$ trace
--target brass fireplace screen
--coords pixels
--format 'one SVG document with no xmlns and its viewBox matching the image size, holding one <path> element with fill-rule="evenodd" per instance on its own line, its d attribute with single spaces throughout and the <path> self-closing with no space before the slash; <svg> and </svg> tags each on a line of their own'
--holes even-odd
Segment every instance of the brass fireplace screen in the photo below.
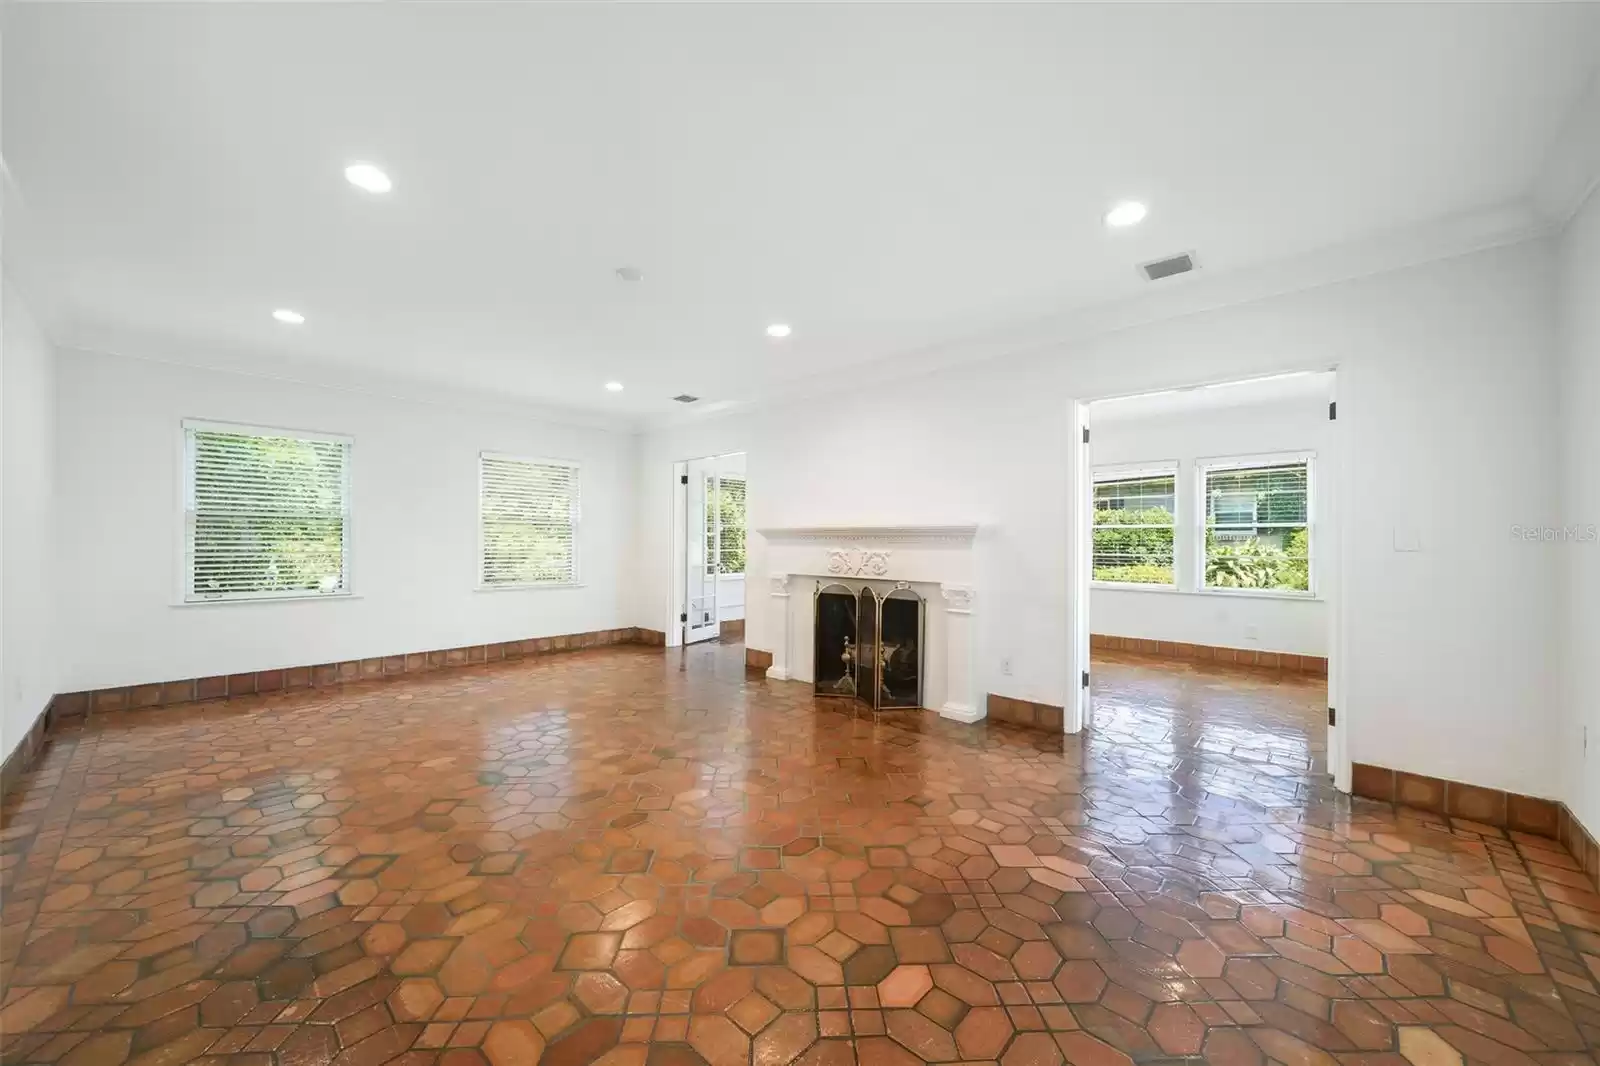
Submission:
<svg viewBox="0 0 1600 1066">
<path fill-rule="evenodd" d="M 840 583 L 818 585 L 814 602 L 815 695 L 829 697 L 854 698 L 876 711 L 889 708 L 914 708 L 922 706 L 924 599 L 902 582 L 882 595 L 869 586 L 856 591 Z"/>
</svg>

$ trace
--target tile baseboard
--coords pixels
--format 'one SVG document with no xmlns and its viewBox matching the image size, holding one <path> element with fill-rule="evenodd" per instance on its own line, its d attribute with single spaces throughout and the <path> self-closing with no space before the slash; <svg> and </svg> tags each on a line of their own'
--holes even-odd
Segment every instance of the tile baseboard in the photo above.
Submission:
<svg viewBox="0 0 1600 1066">
<path fill-rule="evenodd" d="M 765 670 L 771 667 L 773 663 L 773 654 L 769 651 L 752 648 L 747 646 L 745 650 L 745 665 L 747 670 Z"/>
<path fill-rule="evenodd" d="M 1352 795 L 1558 841 L 1568 850 L 1591 881 L 1600 889 L 1600 845 L 1563 802 L 1487 788 L 1369 764 L 1352 764 Z"/>
<path fill-rule="evenodd" d="M 0 795 L 5 794 L 19 777 L 31 768 L 51 734 L 61 724 L 99 714 L 163 708 L 248 695 L 300 690 L 360 681 L 392 679 L 440 669 L 521 659 L 555 652 L 624 644 L 665 645 L 665 633 L 635 626 L 345 661 L 57 694 L 0 769 Z"/>
<path fill-rule="evenodd" d="M 1025 727 L 1060 733 L 1064 728 L 1064 707 L 1057 705 L 1051 705 L 988 693 L 986 701 L 986 713 L 988 718 Z"/>
<path fill-rule="evenodd" d="M 1558 839 L 1586 874 L 1596 890 L 1600 893 L 1600 843 L 1577 818 L 1566 804 L 1561 803 Z"/>
<path fill-rule="evenodd" d="M 721 640 L 733 642 L 743 641 L 745 634 L 745 621 L 741 619 L 723 621 L 719 623 L 719 636 Z"/>
<path fill-rule="evenodd" d="M 36 718 L 21 741 L 0 765 L 0 796 L 8 794 L 12 788 L 32 767 L 46 745 L 46 732 L 49 725 L 50 716 L 48 706 Z"/>
<path fill-rule="evenodd" d="M 1090 634 L 1091 649 L 1116 650 L 1176 659 L 1226 663 L 1232 665 L 1250 666 L 1296 672 L 1325 677 L 1328 669 L 1326 657 L 1198 644 L 1099 634 Z"/>
</svg>

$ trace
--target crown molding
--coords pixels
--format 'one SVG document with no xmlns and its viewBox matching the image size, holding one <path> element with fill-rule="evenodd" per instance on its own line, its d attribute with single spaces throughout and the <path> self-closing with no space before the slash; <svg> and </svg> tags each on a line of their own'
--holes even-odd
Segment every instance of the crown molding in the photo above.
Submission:
<svg viewBox="0 0 1600 1066">
<path fill-rule="evenodd" d="M 1565 226 L 1600 185 L 1600 68 L 1596 69 L 1585 92 L 1571 111 L 1547 154 L 1544 164 L 1531 192 L 1531 201 L 1542 216 L 1558 227 Z"/>
<path fill-rule="evenodd" d="M 47 254 L 45 242 L 38 237 L 27 201 L 6 160 L 0 155 L 0 275 L 22 300 L 35 323 L 52 345 L 57 345 L 64 327 L 66 298 L 69 287 L 65 273 L 54 258 Z"/>
<path fill-rule="evenodd" d="M 78 329 L 56 344 L 59 351 L 97 357 L 126 359 L 203 373 L 270 381 L 427 406 L 535 420 L 547 425 L 632 435 L 638 431 L 634 420 L 541 405 L 536 402 L 474 389 L 376 373 L 363 368 L 345 367 L 334 363 L 295 361 L 274 353 L 232 348 L 219 358 L 217 348 L 209 347 L 204 354 L 178 341 Z"/>
<path fill-rule="evenodd" d="M 957 366 L 1050 352 L 1123 330 L 1348 282 L 1543 237 L 1554 231 L 1550 221 L 1527 201 L 1513 201 L 1366 239 L 1322 248 L 1300 255 L 1233 269 L 1210 268 L 1157 283 L 1158 287 L 1133 297 L 1091 305 L 985 333 L 887 356 L 851 367 L 852 386 L 857 388 L 929 374 Z M 646 432 L 678 428 L 838 392 L 837 374 L 825 373 L 789 380 L 745 399 L 719 402 L 715 411 L 675 412 L 643 420 Z"/>
<path fill-rule="evenodd" d="M 976 537 L 980 527 L 976 525 L 907 525 L 891 526 L 857 525 L 853 526 L 785 527 L 758 528 L 752 531 L 772 542 L 857 542 L 951 545 L 970 546 Z"/>
</svg>

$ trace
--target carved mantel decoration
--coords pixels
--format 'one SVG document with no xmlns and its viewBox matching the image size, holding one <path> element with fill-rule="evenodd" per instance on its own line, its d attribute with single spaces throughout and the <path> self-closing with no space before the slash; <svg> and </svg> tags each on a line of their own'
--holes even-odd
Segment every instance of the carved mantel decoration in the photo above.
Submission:
<svg viewBox="0 0 1600 1066">
<path fill-rule="evenodd" d="M 858 547 L 853 549 L 833 548 L 828 551 L 828 573 L 832 575 L 878 577 L 886 576 L 889 571 L 890 552 L 886 550 L 872 550 Z"/>
</svg>

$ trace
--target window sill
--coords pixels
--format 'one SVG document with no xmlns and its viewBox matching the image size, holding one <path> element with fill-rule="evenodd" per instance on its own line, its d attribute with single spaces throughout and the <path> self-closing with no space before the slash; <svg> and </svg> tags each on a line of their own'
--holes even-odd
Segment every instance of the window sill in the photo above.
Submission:
<svg viewBox="0 0 1600 1066">
<path fill-rule="evenodd" d="M 350 592 L 334 593 L 237 598 L 223 598 L 199 600 L 179 600 L 170 604 L 174 608 L 183 608 L 253 605 L 267 605 L 290 602 L 324 601 L 337 600 L 355 600 L 363 598 L 360 594 Z"/>
<path fill-rule="evenodd" d="M 1323 602 L 1323 598 L 1310 592 L 1244 588 L 1210 587 L 1195 590 L 1195 594 L 1237 598 L 1252 598 L 1310 602 Z"/>
<path fill-rule="evenodd" d="M 1227 598 L 1246 598 L 1280 600 L 1298 602 L 1325 602 L 1325 598 L 1308 592 L 1282 591 L 1244 588 L 1240 589 L 1222 588 L 1183 589 L 1175 586 L 1096 581 L 1091 581 L 1091 589 L 1098 589 L 1147 593 L 1165 593 L 1184 596 L 1211 596 Z"/>
<path fill-rule="evenodd" d="M 477 585 L 473 591 L 480 593 L 492 593 L 518 591 L 575 589 L 588 587 L 585 582 L 542 582 L 540 583 L 528 583 L 485 585 Z"/>
</svg>

